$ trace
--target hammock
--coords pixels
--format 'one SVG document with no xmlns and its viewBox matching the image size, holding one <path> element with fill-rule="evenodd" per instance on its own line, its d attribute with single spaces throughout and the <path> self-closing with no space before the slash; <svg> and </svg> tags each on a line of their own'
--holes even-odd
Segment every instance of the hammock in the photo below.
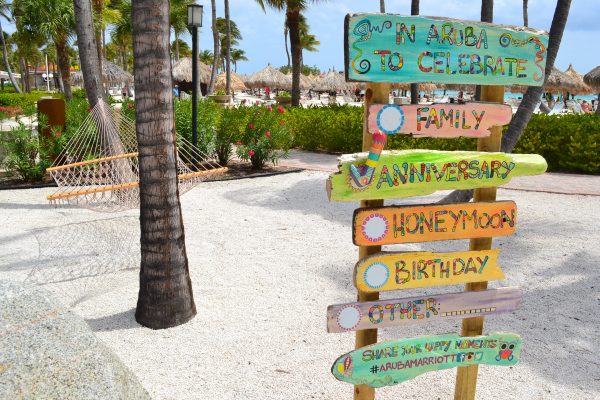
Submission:
<svg viewBox="0 0 600 400">
<path fill-rule="evenodd" d="M 139 174 L 137 145 L 135 123 L 125 116 L 114 110 L 100 99 L 75 134 L 68 142 L 51 167 L 47 169 L 58 186 L 57 191 L 47 197 L 50 203 L 57 205 L 68 204 L 103 212 L 115 212 L 139 207 Z M 228 169 L 221 166 L 182 137 L 176 137 L 178 155 L 177 166 L 179 193 L 183 194 L 210 176 L 224 172 Z"/>
</svg>

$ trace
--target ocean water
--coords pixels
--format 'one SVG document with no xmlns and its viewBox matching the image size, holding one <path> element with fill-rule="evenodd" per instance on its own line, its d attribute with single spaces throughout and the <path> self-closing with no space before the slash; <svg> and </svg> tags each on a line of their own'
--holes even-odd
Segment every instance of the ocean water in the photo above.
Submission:
<svg viewBox="0 0 600 400">
<path fill-rule="evenodd" d="M 586 95 L 576 95 L 574 100 L 585 100 L 589 102 L 592 100 L 598 100 L 598 94 L 588 94 Z M 505 94 L 505 101 L 508 101 L 510 99 L 517 99 L 522 98 L 523 94 L 521 93 L 512 93 L 507 91 Z M 458 97 L 458 90 L 446 90 L 445 93 L 447 95 L 454 98 Z M 437 89 L 433 91 L 434 95 L 440 95 L 440 96 L 444 94 L 444 90 Z M 426 93 L 422 92 L 420 93 L 423 95 Z M 555 99 L 557 96 L 555 94 Z"/>
</svg>

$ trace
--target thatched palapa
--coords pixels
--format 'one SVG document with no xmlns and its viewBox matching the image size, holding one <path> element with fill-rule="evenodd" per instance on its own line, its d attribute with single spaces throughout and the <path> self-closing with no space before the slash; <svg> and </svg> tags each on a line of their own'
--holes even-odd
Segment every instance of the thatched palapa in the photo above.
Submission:
<svg viewBox="0 0 600 400">
<path fill-rule="evenodd" d="M 110 84 L 130 84 L 134 82 L 134 78 L 132 74 L 124 70 L 115 64 L 109 61 L 104 59 L 102 62 L 102 82 Z M 71 79 L 72 83 L 77 84 L 83 83 L 83 75 L 81 71 L 76 71 L 71 74 Z"/>
<path fill-rule="evenodd" d="M 339 90 L 343 91 L 347 91 L 352 90 L 352 85 L 346 82 L 344 75 L 335 71 L 330 71 L 318 82 L 313 86 L 313 90 L 317 91 L 326 92 L 334 92 Z"/>
<path fill-rule="evenodd" d="M 231 79 L 231 89 L 234 91 L 239 91 L 248 90 L 241 77 L 236 74 L 232 72 L 230 77 Z M 217 76 L 217 80 L 215 86 L 216 90 L 224 90 L 226 87 L 226 73 L 222 73 Z"/>
<path fill-rule="evenodd" d="M 562 92 L 565 91 L 572 92 L 578 88 L 576 81 L 572 77 L 561 71 L 557 68 L 553 67 L 551 72 L 548 76 L 546 82 L 544 86 L 545 89 L 551 91 L 558 91 Z"/>
<path fill-rule="evenodd" d="M 585 74 L 583 78 L 585 83 L 597 91 L 600 91 L 600 66 L 597 66 L 586 74 Z"/>
<path fill-rule="evenodd" d="M 573 68 L 571 63 L 565 73 L 573 79 L 577 86 L 577 87 L 569 92 L 576 94 L 580 94 L 593 93 L 593 89 L 584 82 L 583 76 L 579 73 Z"/>
<path fill-rule="evenodd" d="M 265 68 L 257 72 L 249 77 L 245 82 L 247 86 L 255 88 L 262 88 L 268 86 L 273 89 L 289 89 L 291 86 L 291 80 L 288 79 L 287 76 L 277 69 L 268 64 Z"/>
<path fill-rule="evenodd" d="M 192 61 L 191 57 L 184 57 L 175 63 L 172 68 L 172 74 L 174 82 L 192 82 Z M 210 80 L 211 72 L 211 68 L 205 64 L 199 61 L 199 65 L 198 69 L 200 81 L 202 83 L 208 84 Z"/>
</svg>

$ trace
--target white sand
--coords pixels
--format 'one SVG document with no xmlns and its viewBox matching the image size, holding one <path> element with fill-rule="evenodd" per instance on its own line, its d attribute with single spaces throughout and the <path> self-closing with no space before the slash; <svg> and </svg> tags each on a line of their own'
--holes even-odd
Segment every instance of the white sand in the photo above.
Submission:
<svg viewBox="0 0 600 400">
<path fill-rule="evenodd" d="M 329 371 L 334 359 L 353 348 L 354 333 L 328 334 L 325 329 L 327 305 L 354 300 L 356 292 L 350 280 L 358 249 L 351 244 L 351 218 L 355 203 L 327 203 L 324 187 L 327 173 L 307 172 L 271 177 L 204 184 L 182 197 L 188 252 L 198 314 L 191 322 L 171 330 L 154 331 L 140 327 L 133 319 L 138 284 L 134 272 L 116 285 L 113 291 L 82 302 L 75 307 L 101 339 L 130 367 L 156 399 L 352 399 L 352 385 L 336 381 Z M 518 233 L 510 237 L 495 239 L 494 245 L 502 249 L 500 263 L 508 279 L 492 283 L 491 287 L 520 285 L 524 290 L 523 307 L 515 313 L 486 318 L 485 331 L 509 330 L 523 335 L 524 345 L 521 363 L 511 368 L 480 366 L 478 393 L 479 399 L 596 399 L 600 397 L 599 335 L 600 241 L 600 198 L 499 190 L 499 199 L 514 199 L 519 207 Z M 0 191 L 0 279 L 23 279 L 39 261 L 38 241 L 31 231 L 44 227 L 55 228 L 70 223 L 116 217 L 77 209 L 52 209 L 45 205 L 44 197 L 51 189 Z M 378 399 L 452 399 L 455 369 L 425 374 L 401 385 L 378 390 Z M 457 331 L 459 321 L 381 330 L 380 338 L 385 339 Z M 395 246 L 396 249 L 442 251 L 467 249 L 468 242 L 461 241 Z M 443 287 L 387 293 L 386 297 L 458 291 L 461 287 Z M 440 195 L 405 201 L 415 203 L 438 200 Z"/>
</svg>

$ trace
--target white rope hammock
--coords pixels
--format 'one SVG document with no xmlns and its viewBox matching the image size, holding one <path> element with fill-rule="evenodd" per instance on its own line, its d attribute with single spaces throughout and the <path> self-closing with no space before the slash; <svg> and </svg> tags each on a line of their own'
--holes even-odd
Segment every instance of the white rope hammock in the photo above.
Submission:
<svg viewBox="0 0 600 400">
<path fill-rule="evenodd" d="M 114 110 L 100 99 L 84 121 L 82 125 L 62 150 L 52 167 L 47 169 L 58 186 L 58 190 L 47 198 L 53 205 L 68 204 L 103 212 L 115 212 L 139 207 L 139 174 L 137 145 L 135 123 L 125 116 Z M 211 175 L 222 173 L 227 170 L 183 138 L 178 136 L 177 141 L 178 160 L 177 161 L 179 193 L 183 194 L 188 191 Z"/>
</svg>

